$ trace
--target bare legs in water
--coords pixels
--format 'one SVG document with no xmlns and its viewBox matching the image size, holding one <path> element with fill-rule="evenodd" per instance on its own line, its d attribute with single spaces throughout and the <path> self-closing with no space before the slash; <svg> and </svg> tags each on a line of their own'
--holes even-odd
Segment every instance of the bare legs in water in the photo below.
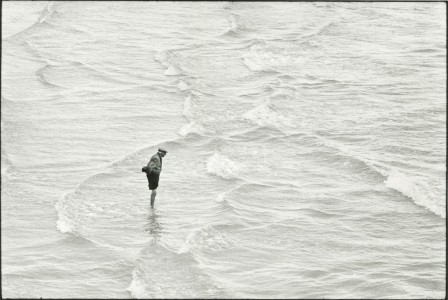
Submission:
<svg viewBox="0 0 448 300">
<path fill-rule="evenodd" d="M 152 189 L 151 196 L 151 208 L 154 208 L 154 204 L 155 198 L 157 194 L 157 190 L 155 188 L 153 191 Z"/>
</svg>

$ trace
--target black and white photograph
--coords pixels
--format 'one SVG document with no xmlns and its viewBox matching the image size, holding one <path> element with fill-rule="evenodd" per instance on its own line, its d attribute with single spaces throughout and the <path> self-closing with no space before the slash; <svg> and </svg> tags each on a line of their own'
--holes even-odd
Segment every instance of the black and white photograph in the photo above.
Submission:
<svg viewBox="0 0 448 300">
<path fill-rule="evenodd" d="M 447 18 L 447 2 L 437 1 L 2 1 L 1 88 L 1 297 L 12 299 L 364 299 L 446 299 Z"/>
</svg>

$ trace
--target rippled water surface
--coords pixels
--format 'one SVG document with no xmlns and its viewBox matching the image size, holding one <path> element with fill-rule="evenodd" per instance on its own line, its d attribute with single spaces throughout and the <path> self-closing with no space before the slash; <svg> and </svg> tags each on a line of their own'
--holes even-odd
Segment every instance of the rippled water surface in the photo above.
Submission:
<svg viewBox="0 0 448 300">
<path fill-rule="evenodd" d="M 4 2 L 2 16 L 1 162 L 2 166 L 2 289 L 5 297 L 189 298 L 445 298 L 446 250 L 446 12 L 445 3 L 259 2 Z M 154 210 L 150 209 L 146 177 L 140 171 L 160 145 L 167 149 Z"/>
</svg>

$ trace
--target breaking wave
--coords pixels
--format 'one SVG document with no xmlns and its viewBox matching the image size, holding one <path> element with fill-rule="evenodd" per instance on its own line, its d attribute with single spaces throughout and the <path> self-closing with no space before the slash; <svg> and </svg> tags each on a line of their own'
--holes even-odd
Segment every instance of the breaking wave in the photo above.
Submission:
<svg viewBox="0 0 448 300">
<path fill-rule="evenodd" d="M 186 136 L 192 133 L 201 134 L 205 133 L 206 130 L 205 130 L 203 126 L 194 121 L 191 122 L 186 124 L 182 126 L 179 130 L 179 135 L 184 136 Z"/>
<path fill-rule="evenodd" d="M 240 170 L 240 165 L 231 160 L 227 157 L 219 153 L 215 153 L 214 155 L 208 158 L 207 163 L 207 172 L 211 174 L 227 179 L 236 178 Z"/>
<path fill-rule="evenodd" d="M 228 16 L 227 20 L 228 20 L 230 26 L 228 30 L 221 35 L 221 36 L 226 37 L 238 37 L 243 35 L 247 32 L 251 31 L 250 27 L 246 25 L 244 20 L 237 14 L 232 12 Z"/>
<path fill-rule="evenodd" d="M 177 253 L 180 254 L 187 253 L 198 249 L 202 251 L 209 251 L 213 252 L 220 251 L 232 247 L 232 243 L 233 244 L 228 235 L 218 230 L 215 225 L 208 225 L 192 231 L 186 238 L 185 241 L 178 251 Z"/>
<path fill-rule="evenodd" d="M 259 126 L 264 126 L 278 129 L 287 126 L 291 126 L 291 120 L 279 114 L 271 108 L 269 100 L 266 101 L 266 102 L 258 106 L 253 109 L 248 111 L 242 115 L 242 118 L 250 121 L 255 124 Z"/>
<path fill-rule="evenodd" d="M 201 269 L 191 253 L 176 253 L 157 243 L 150 242 L 146 248 L 142 251 L 142 255 L 137 262 L 136 266 L 132 272 L 132 279 L 127 289 L 133 297 L 138 298 L 220 298 L 225 296 L 225 290 L 217 284 L 205 273 Z"/>
<path fill-rule="evenodd" d="M 443 187 L 438 187 L 434 185 L 429 186 L 427 182 L 415 176 L 406 175 L 391 167 L 375 161 L 366 158 L 334 142 L 318 136 L 314 136 L 325 146 L 336 150 L 346 157 L 367 168 L 374 172 L 383 179 L 386 186 L 399 192 L 403 195 L 408 198 L 416 204 L 441 217 L 446 219 L 446 206 L 443 199 L 439 199 L 440 195 L 444 195 L 446 193 L 442 191 Z"/>
<path fill-rule="evenodd" d="M 183 114 L 190 122 L 186 124 L 183 125 L 179 130 L 179 135 L 184 136 L 185 136 L 191 133 L 202 134 L 206 132 L 205 128 L 199 123 L 194 119 L 194 98 L 197 97 L 194 93 L 189 93 L 189 95 L 185 98 L 184 105 Z"/>
<path fill-rule="evenodd" d="M 176 54 L 173 50 L 163 50 L 154 56 L 154 60 L 158 61 L 162 66 L 166 68 L 165 72 L 164 70 L 164 75 L 169 76 L 175 76 L 182 75 L 182 71 L 180 67 L 180 66 L 176 65 L 179 60 L 179 59 Z"/>
<path fill-rule="evenodd" d="M 112 88 L 127 86 L 128 87 L 132 85 L 128 82 L 126 82 L 116 79 L 114 79 L 112 75 L 101 71 L 87 65 L 81 62 L 75 61 L 69 61 L 69 62 L 58 64 L 47 64 L 36 71 L 36 75 L 42 83 L 55 87 L 72 88 L 76 88 L 95 91 L 99 91 L 99 87 L 108 91 Z"/>
<path fill-rule="evenodd" d="M 36 17 L 29 26 L 5 38 L 2 38 L 2 40 L 9 40 L 17 38 L 20 38 L 27 35 L 29 33 L 34 31 L 35 29 L 41 27 L 39 26 L 49 25 L 49 21 L 51 17 L 58 13 L 55 7 L 56 5 L 55 1 L 51 1 L 47 3 L 47 4 L 40 12 L 35 15 L 37 15 Z"/>
<path fill-rule="evenodd" d="M 396 170 L 392 170 L 388 176 L 385 182 L 386 186 L 396 190 L 405 196 L 409 198 L 416 204 L 425 208 L 435 214 L 445 219 L 446 217 L 446 205 L 443 199 L 438 199 L 436 195 L 432 189 L 437 187 L 431 187 L 424 181 L 416 177 L 411 176 L 403 174 Z M 442 195 L 445 194 L 440 191 L 440 192 L 436 194 Z"/>
</svg>

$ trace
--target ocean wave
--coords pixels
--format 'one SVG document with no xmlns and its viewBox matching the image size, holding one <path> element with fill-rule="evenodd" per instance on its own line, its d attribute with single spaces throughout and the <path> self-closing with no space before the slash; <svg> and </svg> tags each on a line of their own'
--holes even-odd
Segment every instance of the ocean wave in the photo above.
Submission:
<svg viewBox="0 0 448 300">
<path fill-rule="evenodd" d="M 182 71 L 178 68 L 175 66 L 170 66 L 164 71 L 164 75 L 169 76 L 175 76 L 182 75 Z"/>
<path fill-rule="evenodd" d="M 189 89 L 190 87 L 185 81 L 181 80 L 180 80 L 178 85 L 178 89 L 181 91 L 185 91 Z"/>
<path fill-rule="evenodd" d="M 267 141 L 271 139 L 277 139 L 285 137 L 285 134 L 279 129 L 271 127 L 254 125 L 254 126 L 246 130 L 227 136 L 226 139 L 233 142 L 250 142 L 254 141 L 259 142 L 263 142 Z"/>
<path fill-rule="evenodd" d="M 416 177 L 404 174 L 394 169 L 393 168 L 385 181 L 386 186 L 395 190 L 396 190 L 405 196 L 409 198 L 416 204 L 423 207 L 428 210 L 437 215 L 445 219 L 446 217 L 446 205 L 443 199 L 437 197 L 435 193 L 430 189 L 434 189 L 436 187 L 431 187 L 423 180 Z M 445 194 L 440 192 L 440 195 Z"/>
<path fill-rule="evenodd" d="M 255 43 L 251 45 L 248 52 L 242 55 L 243 63 L 249 70 L 257 72 L 265 70 L 271 70 L 269 63 L 273 56 L 265 50 L 265 43 Z"/>
<path fill-rule="evenodd" d="M 56 84 L 54 84 L 48 81 L 44 74 L 45 74 L 45 72 L 53 66 L 49 64 L 46 64 L 46 65 L 38 69 L 35 73 L 39 81 L 45 85 L 52 87 L 60 88 L 64 88 L 63 87 Z"/>
<path fill-rule="evenodd" d="M 141 164 L 143 160 L 146 165 L 146 159 L 148 159 L 148 156 L 152 155 L 151 151 L 155 151 L 158 147 L 162 147 L 166 148 L 170 150 L 174 150 L 178 148 L 181 144 L 179 139 L 172 140 L 164 140 L 156 141 L 152 144 L 144 147 L 129 154 L 128 154 L 121 158 L 113 162 L 108 166 L 118 168 L 125 166 L 129 166 L 133 168 L 136 164 Z M 137 168 L 142 167 L 138 165 Z"/>
<path fill-rule="evenodd" d="M 193 121 L 193 99 L 194 95 L 191 93 L 185 98 L 184 105 L 183 114 L 189 121 Z"/>
<path fill-rule="evenodd" d="M 55 7 L 55 3 L 54 1 L 50 1 L 47 5 L 46 7 L 41 13 L 38 20 L 38 23 L 48 22 L 51 17 L 58 12 L 56 11 Z"/>
<path fill-rule="evenodd" d="M 317 143 L 322 146 L 328 149 L 337 151 L 337 155 L 344 159 L 347 159 L 354 162 L 350 164 L 353 166 L 360 166 L 362 171 L 367 168 L 374 172 L 373 174 L 382 178 L 387 177 L 389 170 L 388 166 L 373 160 L 367 158 L 354 151 L 347 147 L 343 143 L 339 143 L 331 139 L 325 137 L 318 133 L 314 134 L 309 134 L 302 132 L 297 134 L 288 135 L 288 137 L 298 137 L 302 136 L 309 140 L 313 143 Z"/>
<path fill-rule="evenodd" d="M 436 54 L 445 55 L 445 51 L 444 49 L 426 48 L 411 48 L 413 49 L 408 49 L 407 51 L 416 53 L 431 54 Z"/>
<path fill-rule="evenodd" d="M 230 46 L 229 45 L 228 50 L 251 50 L 249 49 L 253 46 L 260 46 L 258 47 L 266 46 L 266 42 L 264 39 L 258 38 L 253 38 L 251 37 L 239 42 L 234 46 Z"/>
<path fill-rule="evenodd" d="M 27 41 L 23 41 L 21 44 L 25 50 L 29 53 L 30 53 L 33 58 L 30 58 L 30 60 L 32 60 L 45 64 L 51 65 L 54 63 L 58 63 L 58 61 L 56 61 L 54 57 L 50 59 L 43 56 L 29 40 L 25 40 Z"/>
<path fill-rule="evenodd" d="M 249 48 L 249 51 L 245 53 L 241 56 L 244 65 L 251 71 L 279 76 L 284 75 L 280 70 L 287 68 L 291 68 L 291 66 L 299 64 L 299 65 L 303 64 L 303 57 L 298 57 L 290 53 L 276 53 L 272 51 L 268 51 L 265 46 L 259 44 L 255 44 Z"/>
<path fill-rule="evenodd" d="M 233 246 L 233 243 L 230 239 L 228 235 L 223 232 L 218 230 L 215 225 L 206 225 L 202 227 L 194 230 L 188 234 L 184 242 L 177 252 L 179 254 L 195 251 L 196 250 L 212 252 L 218 252 L 224 249 L 227 249 Z"/>
<path fill-rule="evenodd" d="M 165 72 L 164 70 L 164 75 L 169 76 L 175 76 L 182 75 L 182 70 L 178 64 L 179 60 L 178 56 L 177 55 L 174 51 L 175 50 L 163 50 L 158 53 L 154 56 L 154 60 L 158 61 L 162 66 L 166 68 Z"/>
<path fill-rule="evenodd" d="M 216 153 L 207 159 L 207 173 L 218 176 L 225 179 L 229 179 L 236 178 L 241 169 L 241 166 L 220 153 Z"/>
<path fill-rule="evenodd" d="M 238 208 L 234 206 L 228 198 L 231 193 L 234 192 L 235 188 L 234 189 L 224 192 L 220 193 L 216 198 L 215 201 L 218 207 L 218 215 L 222 216 L 222 219 L 225 220 L 230 223 L 234 226 L 245 226 L 244 221 L 240 220 L 237 216 L 238 216 Z"/>
<path fill-rule="evenodd" d="M 56 226 L 58 230 L 62 233 L 71 233 L 75 235 L 76 235 L 76 233 L 74 221 L 71 217 L 69 217 L 68 207 L 67 206 L 64 202 L 66 201 L 66 195 L 56 202 L 55 207 L 56 210 L 58 214 L 58 219 L 56 223 Z"/>
<path fill-rule="evenodd" d="M 264 70 L 265 65 L 263 60 L 260 56 L 247 53 L 242 56 L 243 62 L 244 64 L 249 70 L 254 71 L 260 71 Z"/>
<path fill-rule="evenodd" d="M 244 34 L 245 32 L 250 31 L 249 27 L 247 27 L 245 23 L 241 17 L 237 14 L 232 12 L 228 15 L 227 19 L 229 23 L 230 27 L 227 31 L 220 35 L 223 36 L 234 37 L 238 37 Z"/>
<path fill-rule="evenodd" d="M 250 38 L 252 39 L 248 39 L 243 45 L 233 49 L 243 50 L 245 49 L 250 50 L 252 46 L 253 47 L 259 47 L 257 48 L 265 47 L 266 45 L 266 40 L 259 38 Z"/>
<path fill-rule="evenodd" d="M 325 23 L 321 26 L 316 28 L 314 28 L 309 32 L 299 37 L 299 41 L 301 39 L 314 37 L 315 36 L 324 35 L 329 33 L 330 29 L 338 23 L 338 21 L 333 20 Z"/>
<path fill-rule="evenodd" d="M 285 126 L 291 126 L 291 120 L 288 118 L 280 115 L 272 109 L 271 110 L 269 101 L 265 102 L 267 103 L 262 104 L 247 112 L 242 115 L 242 118 L 250 121 L 255 124 L 259 126 L 264 126 L 271 127 L 279 129 Z"/>
<path fill-rule="evenodd" d="M 58 219 L 56 223 L 56 227 L 60 232 L 69 234 L 93 244 L 110 249 L 121 253 L 125 253 L 128 258 L 130 254 L 135 257 L 136 253 L 131 253 L 127 250 L 121 247 L 115 246 L 109 243 L 98 240 L 98 238 L 92 237 L 84 227 L 88 226 L 87 219 L 96 218 L 99 216 L 105 217 L 104 210 L 101 206 L 99 206 L 92 202 L 77 201 L 79 195 L 81 195 L 86 183 L 82 183 L 73 191 L 66 194 L 56 202 L 55 207 L 58 214 Z M 99 174 L 88 179 L 91 180 L 99 176 L 104 176 L 104 174 Z"/>
<path fill-rule="evenodd" d="M 182 136 L 186 136 L 191 133 L 199 134 L 200 135 L 205 133 L 208 131 L 195 119 L 194 110 L 195 105 L 194 101 L 198 96 L 197 92 L 192 91 L 186 97 L 184 103 L 183 115 L 190 121 L 189 123 L 185 124 L 180 128 L 178 133 Z"/>
<path fill-rule="evenodd" d="M 139 269 L 135 268 L 132 272 L 132 280 L 130 286 L 126 289 L 130 292 L 133 297 L 139 299 L 143 298 L 148 297 L 147 294 L 146 285 L 145 281 L 143 277 L 140 273 Z"/>
<path fill-rule="evenodd" d="M 216 197 L 215 202 L 219 205 L 220 213 L 232 212 L 233 213 L 231 226 L 240 225 L 246 228 L 247 224 L 244 221 L 245 216 L 250 218 L 251 214 L 253 218 L 256 213 L 273 213 L 274 211 L 278 211 L 282 214 L 286 213 L 297 213 L 297 208 L 290 205 L 295 203 L 297 200 L 296 196 L 289 196 L 292 195 L 297 195 L 298 188 L 295 186 L 291 187 L 276 183 L 268 184 L 257 182 L 252 182 L 245 180 L 242 183 L 227 191 L 221 193 Z M 275 195 L 276 203 L 272 206 L 271 204 L 260 202 L 259 199 L 265 199 L 266 195 L 272 195 L 273 192 Z M 315 196 L 315 193 L 309 194 L 300 193 L 304 197 L 311 198 Z M 229 221 L 229 215 L 226 215 L 225 220 Z"/>
<path fill-rule="evenodd" d="M 192 121 L 184 125 L 180 128 L 178 133 L 182 136 L 186 136 L 193 133 L 196 134 L 201 135 L 205 133 L 206 131 L 206 129 L 200 124 L 195 121 Z"/>
<path fill-rule="evenodd" d="M 15 167 L 14 165 L 8 156 L 3 146 L 1 149 L 1 170 L 2 184 L 5 183 L 6 179 L 13 179 L 15 172 Z M 2 131 L 2 135 L 5 136 L 3 123 L 3 119 L 1 122 Z"/>
<path fill-rule="evenodd" d="M 88 89 L 98 91 L 99 86 L 108 90 L 111 88 L 117 88 L 117 86 L 125 86 L 129 87 L 131 83 L 112 78 L 113 75 L 94 68 L 78 61 L 68 61 L 61 63 L 46 63 L 46 65 L 38 69 L 35 74 L 42 83 L 55 87 L 70 88 Z"/>
<path fill-rule="evenodd" d="M 58 13 L 55 8 L 56 4 L 53 0 L 47 3 L 47 5 L 37 14 L 36 18 L 33 23 L 32 23 L 27 27 L 3 39 L 1 39 L 6 41 L 23 37 L 29 33 L 31 33 L 36 29 L 43 26 L 51 25 L 49 22 L 52 16 Z"/>
<path fill-rule="evenodd" d="M 228 192 L 224 192 L 222 193 L 221 193 L 217 196 L 216 201 L 216 202 L 220 203 L 225 201 L 225 198 Z"/>
<path fill-rule="evenodd" d="M 274 100 L 277 99 L 291 99 L 295 96 L 296 90 L 294 87 L 279 87 L 274 90 L 270 96 L 270 99 Z"/>
<path fill-rule="evenodd" d="M 366 158 L 361 155 L 334 141 L 318 136 L 314 136 L 323 146 L 339 151 L 338 155 L 342 156 L 344 159 L 348 159 L 349 163 L 345 165 L 364 174 L 366 170 L 370 170 L 372 175 L 381 180 L 385 183 L 387 187 L 392 188 L 408 198 L 416 204 L 425 208 L 429 211 L 443 218 L 446 218 L 446 207 L 445 202 L 440 200 L 440 195 L 446 194 L 434 185 L 430 186 L 425 180 L 415 176 L 405 174 L 390 166 L 380 162 Z"/>
<path fill-rule="evenodd" d="M 108 174 L 103 172 L 94 175 L 88 178 L 78 185 L 74 190 L 63 195 L 55 204 L 55 208 L 58 213 L 58 219 L 56 223 L 56 226 L 59 231 L 63 233 L 70 233 L 77 236 L 81 235 L 80 232 L 84 224 L 82 220 L 86 216 L 95 212 L 102 213 L 101 208 L 90 202 L 86 202 L 76 201 L 78 196 L 89 183 Z"/>
<path fill-rule="evenodd" d="M 325 212 L 323 211 L 318 209 L 308 208 L 300 208 L 302 209 L 298 209 L 298 214 L 299 212 L 303 212 L 307 215 L 313 218 L 319 218 L 327 220 L 327 219 L 338 218 L 342 218 L 345 216 L 340 214 L 334 213 Z"/>
<path fill-rule="evenodd" d="M 176 253 L 157 243 L 152 240 L 143 251 L 132 273 L 132 279 L 127 289 L 134 298 L 220 298 L 225 296 L 225 291 L 210 278 L 206 273 L 202 271 L 198 263 L 193 255 L 187 251 L 186 253 Z"/>
</svg>

